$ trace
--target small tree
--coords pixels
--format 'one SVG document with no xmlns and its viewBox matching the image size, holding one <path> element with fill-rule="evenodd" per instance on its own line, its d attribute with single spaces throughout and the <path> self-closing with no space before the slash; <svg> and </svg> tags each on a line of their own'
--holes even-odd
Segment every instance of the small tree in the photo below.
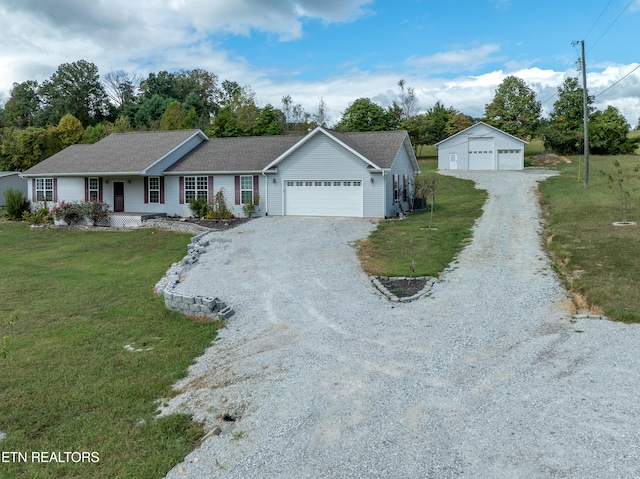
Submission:
<svg viewBox="0 0 640 479">
<path fill-rule="evenodd" d="M 423 176 L 417 178 L 415 185 L 415 197 L 423 199 L 426 202 L 430 203 L 430 208 L 429 229 L 433 228 L 432 227 L 432 223 L 435 200 L 436 184 L 436 176 Z"/>
<path fill-rule="evenodd" d="M 628 223 L 627 218 L 628 198 L 629 200 L 630 192 L 628 186 L 629 182 L 636 177 L 630 173 L 632 171 L 636 172 L 640 171 L 640 165 L 636 165 L 633 169 L 623 167 L 618 160 L 614 160 L 613 164 L 615 168 L 615 173 L 613 174 L 600 170 L 600 174 L 607 177 L 612 188 L 614 184 L 619 188 L 621 205 L 622 223 Z"/>
<path fill-rule="evenodd" d="M 212 205 L 210 205 L 207 215 L 207 218 L 216 219 L 228 219 L 233 217 L 233 215 L 227 204 L 225 195 L 223 187 L 214 195 L 214 200 Z"/>
</svg>

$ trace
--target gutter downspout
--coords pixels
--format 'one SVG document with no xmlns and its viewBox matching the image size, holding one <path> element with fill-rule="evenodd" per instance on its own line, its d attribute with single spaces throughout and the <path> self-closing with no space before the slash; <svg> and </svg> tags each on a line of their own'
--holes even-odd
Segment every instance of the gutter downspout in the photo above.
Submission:
<svg viewBox="0 0 640 479">
<path fill-rule="evenodd" d="M 385 182 L 386 171 L 382 169 L 383 194 L 383 219 L 387 218 L 386 217 L 386 180 Z"/>
<path fill-rule="evenodd" d="M 268 192 L 269 186 L 268 181 L 268 177 L 267 177 L 265 172 L 263 171 L 262 170 L 262 174 L 265 179 L 265 216 L 268 216 Z"/>
</svg>

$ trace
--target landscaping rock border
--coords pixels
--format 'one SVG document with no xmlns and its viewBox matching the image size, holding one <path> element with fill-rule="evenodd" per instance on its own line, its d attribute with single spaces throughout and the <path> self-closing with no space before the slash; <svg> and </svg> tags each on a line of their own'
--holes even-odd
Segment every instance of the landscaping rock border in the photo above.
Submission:
<svg viewBox="0 0 640 479">
<path fill-rule="evenodd" d="M 414 278 L 400 277 L 370 276 L 370 279 L 373 285 L 389 300 L 393 302 L 410 302 L 418 299 L 428 294 L 436 281 L 436 278 L 428 276 L 412 277 Z M 421 291 L 411 296 L 403 297 L 399 297 L 391 292 L 383 285 L 381 281 L 394 280 L 426 280 L 425 285 Z"/>
<path fill-rule="evenodd" d="M 173 221 L 160 218 L 152 218 L 147 220 L 143 221 L 142 226 L 148 228 L 158 228 L 181 232 L 189 234 L 198 235 L 212 231 L 211 229 L 197 224 L 185 221 Z"/>
<path fill-rule="evenodd" d="M 175 290 L 175 286 L 183 280 L 186 273 L 192 266 L 198 262 L 201 253 L 205 252 L 211 241 L 205 236 L 209 233 L 209 229 L 193 237 L 188 247 L 188 254 L 179 263 L 173 263 L 164 276 L 155 286 L 156 294 L 164 296 L 165 306 L 170 309 L 189 316 L 202 317 L 208 317 L 214 319 L 226 319 L 234 314 L 234 310 L 218 298 L 179 293 Z M 203 228 L 197 225 L 191 225 L 200 228 Z M 156 224 L 155 227 L 161 227 Z"/>
</svg>

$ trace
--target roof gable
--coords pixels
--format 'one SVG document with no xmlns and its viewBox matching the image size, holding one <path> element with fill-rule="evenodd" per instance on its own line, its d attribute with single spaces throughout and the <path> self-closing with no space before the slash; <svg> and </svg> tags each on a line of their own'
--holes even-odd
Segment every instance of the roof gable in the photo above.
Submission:
<svg viewBox="0 0 640 479">
<path fill-rule="evenodd" d="M 282 161 L 317 135 L 323 134 L 337 143 L 358 157 L 372 169 L 377 170 L 389 169 L 397 156 L 398 152 L 405 144 L 407 133 L 403 131 L 348 132 L 340 132 L 326 129 L 322 127 L 318 127 L 263 168 L 267 170 L 275 167 Z M 417 168 L 417 160 L 414 164 Z"/>
<path fill-rule="evenodd" d="M 480 121 L 469 127 L 433 145 L 437 148 L 441 144 L 449 140 L 458 136 L 464 136 L 469 134 L 472 130 L 477 129 L 481 126 L 485 126 L 494 131 L 509 137 L 521 142 L 524 144 L 529 144 L 526 141 L 516 137 L 495 127 L 484 122 Z"/>
</svg>

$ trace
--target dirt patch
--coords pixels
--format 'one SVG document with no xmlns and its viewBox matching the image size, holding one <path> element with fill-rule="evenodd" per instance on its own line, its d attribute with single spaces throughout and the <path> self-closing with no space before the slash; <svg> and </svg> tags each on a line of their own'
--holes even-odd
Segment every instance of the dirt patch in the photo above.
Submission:
<svg viewBox="0 0 640 479">
<path fill-rule="evenodd" d="M 530 161 L 533 166 L 540 166 L 553 165 L 561 163 L 572 163 L 570 159 L 566 157 L 557 155 L 552 153 L 544 153 L 530 158 Z"/>
</svg>

